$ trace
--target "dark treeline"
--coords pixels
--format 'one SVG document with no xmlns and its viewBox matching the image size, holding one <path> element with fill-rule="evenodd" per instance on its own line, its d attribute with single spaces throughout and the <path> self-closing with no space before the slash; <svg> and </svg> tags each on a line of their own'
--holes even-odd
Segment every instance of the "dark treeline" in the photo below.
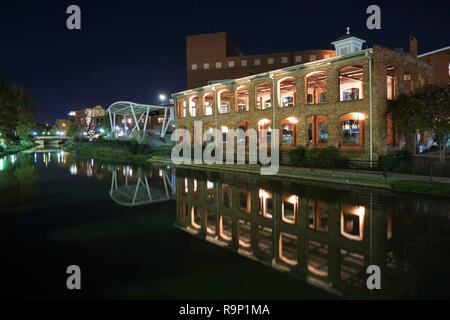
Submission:
<svg viewBox="0 0 450 320">
<path fill-rule="evenodd" d="M 22 140 L 27 140 L 29 132 L 31 131 L 36 124 L 36 116 L 37 108 L 32 96 L 31 93 L 21 86 L 20 85 L 12 84 L 0 78 L 0 130 L 1 138 L 8 144 L 13 144 L 18 143 Z"/>
</svg>

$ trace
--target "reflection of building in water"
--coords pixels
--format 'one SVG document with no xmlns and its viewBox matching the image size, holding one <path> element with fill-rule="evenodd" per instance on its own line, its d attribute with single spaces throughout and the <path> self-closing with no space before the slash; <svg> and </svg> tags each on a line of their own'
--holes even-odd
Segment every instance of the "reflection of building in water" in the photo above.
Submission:
<svg viewBox="0 0 450 320">
<path fill-rule="evenodd" d="M 129 166 L 124 166 L 121 171 L 119 167 L 115 167 L 112 173 L 111 186 L 109 194 L 114 201 L 119 204 L 125 206 L 136 206 L 165 201 L 174 199 L 175 195 L 175 190 L 174 186 L 175 182 L 173 173 L 164 169 L 151 169 L 147 170 L 143 168 L 139 167 L 134 170 Z M 122 183 L 118 183 L 118 177 L 123 179 Z"/>
<path fill-rule="evenodd" d="M 392 234 L 392 223 L 384 208 L 370 207 L 370 202 L 360 199 L 349 198 L 342 202 L 326 195 L 320 198 L 297 191 L 291 191 L 280 188 L 260 187 L 250 188 L 248 183 L 234 183 L 235 176 L 219 181 L 208 178 L 199 179 L 177 176 L 177 227 L 217 245 L 230 248 L 238 253 L 261 262 L 277 269 L 288 272 L 312 284 L 338 294 L 351 295 L 358 297 L 385 297 L 405 292 L 405 284 L 401 285 L 395 280 L 400 272 L 404 276 L 411 277 L 406 269 L 397 269 L 394 273 L 384 272 L 387 268 L 394 270 L 400 261 L 394 260 L 398 253 L 389 245 Z M 366 287 L 367 274 L 365 269 L 372 264 L 379 265 L 382 271 L 383 290 L 372 294 Z M 371 209 L 373 215 L 371 224 L 370 214 Z M 255 186 L 262 185 L 257 182 Z"/>
</svg>

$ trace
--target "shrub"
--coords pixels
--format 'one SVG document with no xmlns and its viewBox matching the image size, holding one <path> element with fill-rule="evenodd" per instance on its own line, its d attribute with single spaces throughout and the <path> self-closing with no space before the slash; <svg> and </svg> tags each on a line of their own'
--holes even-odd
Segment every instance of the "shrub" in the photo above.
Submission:
<svg viewBox="0 0 450 320">
<path fill-rule="evenodd" d="M 410 151 L 406 150 L 398 150 L 396 151 L 392 151 L 387 154 L 380 157 L 381 166 L 386 168 L 386 170 L 391 171 L 396 171 L 406 173 L 411 171 L 411 157 L 412 155 Z"/>
<path fill-rule="evenodd" d="M 344 167 L 348 167 L 348 159 L 340 155 L 339 150 L 335 147 L 328 147 L 326 148 L 311 148 L 306 151 L 305 156 L 305 162 L 304 160 L 306 166 L 315 167 L 325 168 Z"/>
<path fill-rule="evenodd" d="M 295 166 L 304 166 L 306 148 L 299 146 L 301 147 L 298 147 L 289 151 L 289 159 L 291 164 Z"/>
</svg>

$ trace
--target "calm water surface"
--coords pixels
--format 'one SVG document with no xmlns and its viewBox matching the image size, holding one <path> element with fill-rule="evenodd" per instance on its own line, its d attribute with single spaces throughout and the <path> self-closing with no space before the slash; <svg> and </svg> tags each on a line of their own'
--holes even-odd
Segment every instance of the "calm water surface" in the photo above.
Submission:
<svg viewBox="0 0 450 320">
<path fill-rule="evenodd" d="M 329 299 L 344 298 L 382 299 L 450 298 L 450 200 L 349 187 L 338 189 L 325 185 L 233 174 L 107 162 L 77 158 L 60 150 L 42 150 L 35 153 L 0 158 L 0 252 L 1 296 L 12 298 L 142 298 L 165 299 Z M 66 290 L 66 267 L 78 264 L 82 271 L 82 291 L 74 292 Z M 381 267 L 381 290 L 374 292 L 368 291 L 366 267 L 373 264 Z"/>
</svg>

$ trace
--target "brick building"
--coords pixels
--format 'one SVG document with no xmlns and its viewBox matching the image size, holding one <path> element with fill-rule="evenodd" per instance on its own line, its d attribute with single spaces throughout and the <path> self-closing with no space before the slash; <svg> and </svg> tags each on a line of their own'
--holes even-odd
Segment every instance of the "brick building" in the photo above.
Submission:
<svg viewBox="0 0 450 320">
<path fill-rule="evenodd" d="M 102 121 L 106 113 L 105 109 L 100 106 L 97 106 L 93 108 L 86 108 L 74 111 L 69 112 L 69 120 L 73 123 L 77 125 L 81 130 L 94 130 L 102 125 Z"/>
<path fill-rule="evenodd" d="M 225 32 L 218 33 L 204 34 L 187 36 L 186 48 L 187 56 L 187 89 L 208 85 L 213 82 L 244 77 L 302 63 L 329 58 L 335 55 L 335 50 L 318 50 L 287 52 L 268 54 L 250 55 L 244 56 L 238 48 Z"/>
<path fill-rule="evenodd" d="M 225 141 L 227 132 L 231 130 L 252 128 L 256 130 L 265 129 L 280 129 L 280 145 L 282 152 L 297 146 L 312 147 L 320 147 L 333 146 L 339 148 L 343 155 L 353 159 L 378 160 L 380 155 L 401 144 L 400 137 L 395 133 L 392 123 L 387 115 L 388 100 L 393 99 L 401 93 L 408 93 L 429 82 L 432 75 L 432 66 L 407 53 L 403 53 L 379 46 L 362 50 L 363 40 L 351 35 L 347 30 L 347 34 L 333 42 L 336 50 L 326 58 L 320 55 L 313 61 L 303 61 L 299 63 L 288 59 L 286 66 L 278 69 L 273 68 L 258 74 L 227 80 L 180 92 L 174 94 L 176 127 L 189 129 L 193 138 L 194 121 L 203 121 L 203 133 L 214 128 L 221 130 Z M 199 77 L 191 80 L 191 84 L 203 81 Z M 199 58 L 195 72 L 201 71 L 198 67 L 201 59 Z M 187 60 L 194 65 L 193 56 Z M 197 132 L 194 139 L 199 139 Z"/>
<path fill-rule="evenodd" d="M 417 56 L 421 60 L 433 66 L 434 72 L 432 80 L 433 84 L 441 86 L 446 86 L 450 85 L 450 46 L 448 46 L 443 48 L 422 54 Z"/>
</svg>

